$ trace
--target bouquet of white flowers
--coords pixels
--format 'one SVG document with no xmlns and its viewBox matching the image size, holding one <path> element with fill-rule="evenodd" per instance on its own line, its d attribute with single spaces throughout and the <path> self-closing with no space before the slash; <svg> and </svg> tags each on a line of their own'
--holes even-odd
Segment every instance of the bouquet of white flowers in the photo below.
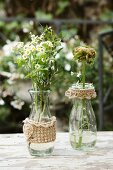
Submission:
<svg viewBox="0 0 113 170">
<path fill-rule="evenodd" d="M 46 27 L 43 32 L 40 36 L 36 36 L 33 34 L 31 34 L 30 41 L 26 43 L 20 42 L 15 46 L 14 50 L 18 56 L 17 62 L 19 66 L 25 69 L 26 69 L 26 78 L 28 78 L 32 80 L 32 89 L 35 90 L 46 90 L 50 89 L 50 85 L 52 81 L 52 79 L 57 71 L 57 66 L 55 56 L 59 53 L 62 48 L 61 47 L 61 40 L 54 32 L 51 28 L 52 27 Z"/>
</svg>

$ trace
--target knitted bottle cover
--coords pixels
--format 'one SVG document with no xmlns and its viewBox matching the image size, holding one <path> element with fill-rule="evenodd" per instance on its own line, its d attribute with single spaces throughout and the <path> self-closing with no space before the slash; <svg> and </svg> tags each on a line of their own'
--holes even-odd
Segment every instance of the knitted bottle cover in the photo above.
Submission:
<svg viewBox="0 0 113 170">
<path fill-rule="evenodd" d="M 54 141 L 56 138 L 56 117 L 53 116 L 51 119 L 51 121 L 47 122 L 36 122 L 27 118 L 23 121 L 24 123 L 23 127 L 23 131 L 29 144 L 32 143 L 45 143 Z"/>
<path fill-rule="evenodd" d="M 75 98 L 84 99 L 88 99 L 95 98 L 96 97 L 96 93 L 94 88 L 91 88 L 87 89 L 89 88 L 85 89 L 81 88 L 82 89 L 74 87 L 70 87 L 65 93 L 65 95 L 69 97 L 70 98 Z"/>
</svg>

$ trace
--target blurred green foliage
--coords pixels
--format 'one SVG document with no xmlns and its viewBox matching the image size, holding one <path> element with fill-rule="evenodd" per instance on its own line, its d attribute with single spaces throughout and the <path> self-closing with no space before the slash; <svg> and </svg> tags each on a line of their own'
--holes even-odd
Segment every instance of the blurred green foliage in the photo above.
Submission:
<svg viewBox="0 0 113 170">
<path fill-rule="evenodd" d="M 7 107 L 2 106 L 1 108 L 0 106 L 0 122 L 1 124 L 5 122 L 6 122 L 6 120 L 8 116 L 10 113 L 10 109 Z"/>
<path fill-rule="evenodd" d="M 102 13 L 100 15 L 100 19 L 105 20 L 112 20 L 113 16 L 113 11 L 108 9 L 104 9 Z"/>
</svg>

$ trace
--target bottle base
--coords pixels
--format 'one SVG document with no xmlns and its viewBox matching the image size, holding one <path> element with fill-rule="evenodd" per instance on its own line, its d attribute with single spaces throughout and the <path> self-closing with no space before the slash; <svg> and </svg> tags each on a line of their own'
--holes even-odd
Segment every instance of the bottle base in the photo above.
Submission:
<svg viewBox="0 0 113 170">
<path fill-rule="evenodd" d="M 96 133 L 89 131 L 84 131 L 83 130 L 82 135 L 77 134 L 79 133 L 73 133 L 75 132 L 71 133 L 70 137 L 70 141 L 72 148 L 76 150 L 80 150 L 87 151 L 94 150 L 94 149 L 96 142 Z"/>
<path fill-rule="evenodd" d="M 53 142 L 48 142 L 50 143 L 40 143 L 42 144 L 31 143 L 28 147 L 29 152 L 31 156 L 33 156 L 42 157 L 51 155 L 54 149 Z"/>
<path fill-rule="evenodd" d="M 81 146 L 78 146 L 77 142 L 76 144 L 72 142 L 71 141 L 71 145 L 74 150 L 85 151 L 93 151 L 95 147 L 96 141 L 91 142 L 93 143 L 81 144 Z"/>
</svg>

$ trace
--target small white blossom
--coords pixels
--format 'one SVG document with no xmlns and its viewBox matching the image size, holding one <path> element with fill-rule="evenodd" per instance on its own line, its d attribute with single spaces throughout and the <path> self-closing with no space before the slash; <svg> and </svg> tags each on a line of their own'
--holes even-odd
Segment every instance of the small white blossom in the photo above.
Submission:
<svg viewBox="0 0 113 170">
<path fill-rule="evenodd" d="M 22 55 L 22 59 L 24 59 L 24 60 L 28 59 L 28 56 L 26 55 Z"/>
<path fill-rule="evenodd" d="M 23 105 L 24 105 L 24 102 L 23 101 L 15 100 L 13 102 L 12 100 L 10 104 L 16 109 L 21 110 Z"/>
<path fill-rule="evenodd" d="M 40 68 L 40 66 L 41 65 L 37 64 L 36 63 L 35 68 Z"/>
<path fill-rule="evenodd" d="M 16 69 L 16 67 L 14 63 L 10 61 L 9 63 L 8 61 L 8 67 L 9 65 L 10 72 L 14 72 Z"/>
<path fill-rule="evenodd" d="M 38 38 L 41 42 L 44 38 L 44 35 L 46 34 L 42 33 L 39 38 L 38 36 Z"/>
<path fill-rule="evenodd" d="M 3 96 L 2 94 L 3 97 L 12 96 L 13 95 L 11 91 L 6 90 L 4 91 L 3 92 Z"/>
<path fill-rule="evenodd" d="M 1 97 L 0 99 L 0 105 L 4 105 L 5 103 L 3 99 Z"/>
<path fill-rule="evenodd" d="M 36 51 L 36 47 L 34 45 L 30 45 L 29 47 L 29 51 L 34 52 Z"/>
<path fill-rule="evenodd" d="M 71 75 L 73 76 L 74 74 L 75 73 L 71 71 Z"/>
<path fill-rule="evenodd" d="M 81 68 L 82 63 L 78 62 L 77 64 L 79 69 L 80 68 Z"/>
<path fill-rule="evenodd" d="M 56 68 L 53 66 L 50 68 L 53 70 Z"/>
<path fill-rule="evenodd" d="M 24 44 L 23 42 L 18 42 L 17 44 L 18 48 L 22 48 Z"/>
<path fill-rule="evenodd" d="M 7 44 L 3 46 L 3 51 L 6 56 L 8 56 L 13 52 L 11 51 L 15 48 L 19 48 L 18 49 L 22 47 L 23 46 L 23 42 L 17 42 L 15 41 L 11 42 L 9 40 Z"/>
<path fill-rule="evenodd" d="M 29 29 L 27 28 L 23 28 L 23 32 L 26 33 L 30 32 L 29 31 Z"/>
<path fill-rule="evenodd" d="M 39 45 L 50 47 L 52 48 L 53 47 L 53 43 L 52 45 L 51 41 L 44 41 L 46 42 L 41 42 L 41 44 Z"/>
<path fill-rule="evenodd" d="M 47 43 L 49 47 L 53 47 L 53 46 L 52 42 L 48 41 L 45 42 Z"/>
<path fill-rule="evenodd" d="M 65 55 L 66 59 L 71 60 L 73 59 L 73 55 L 72 52 L 68 52 L 66 56 Z"/>
<path fill-rule="evenodd" d="M 67 46 L 66 43 L 62 42 L 61 41 L 61 45 L 63 49 L 63 50 L 67 50 Z"/>
<path fill-rule="evenodd" d="M 48 29 L 52 29 L 51 25 L 50 27 L 49 25 Z"/>
<path fill-rule="evenodd" d="M 37 45 L 36 48 L 37 51 L 40 52 L 45 52 L 45 48 L 43 46 L 39 45 Z"/>
<path fill-rule="evenodd" d="M 77 77 L 80 77 L 81 76 L 81 72 L 79 72 L 78 74 L 77 72 Z"/>
<path fill-rule="evenodd" d="M 71 67 L 71 65 L 70 64 L 66 64 L 65 66 L 65 70 L 70 71 Z"/>
<path fill-rule="evenodd" d="M 31 35 L 31 40 L 34 40 L 35 39 L 35 35 L 30 33 Z"/>
<path fill-rule="evenodd" d="M 75 38 L 71 38 L 69 42 L 71 45 L 72 47 L 75 43 L 75 39 L 77 38 L 73 39 Z"/>
<path fill-rule="evenodd" d="M 41 62 L 44 62 L 44 58 L 40 59 L 43 61 Z"/>
<path fill-rule="evenodd" d="M 57 55 L 56 53 L 55 59 L 59 59 L 60 57 L 59 52 Z"/>
<path fill-rule="evenodd" d="M 29 49 L 29 48 L 31 44 L 32 43 L 28 42 L 24 45 L 24 49 L 23 47 L 24 50 Z"/>
</svg>

